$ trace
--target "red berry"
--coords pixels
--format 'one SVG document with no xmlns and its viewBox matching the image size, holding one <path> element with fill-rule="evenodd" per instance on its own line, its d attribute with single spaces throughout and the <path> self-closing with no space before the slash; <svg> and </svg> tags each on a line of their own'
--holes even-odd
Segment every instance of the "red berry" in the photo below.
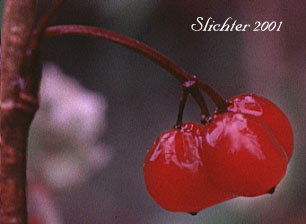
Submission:
<svg viewBox="0 0 306 224">
<path fill-rule="evenodd" d="M 190 122 L 182 124 L 181 129 L 171 129 L 161 134 L 156 140 L 146 155 L 143 168 L 144 177 L 146 186 L 149 193 L 156 202 L 162 207 L 167 210 L 175 212 L 186 212 L 193 213 L 226 200 L 233 198 L 231 194 L 225 193 L 216 189 L 208 180 L 206 167 L 200 157 L 200 151 L 203 150 L 205 129 L 202 125 Z"/>
<path fill-rule="evenodd" d="M 202 141 L 206 150 L 201 152 L 203 152 L 203 160 L 208 167 L 209 171 L 208 175 L 213 184 L 223 190 L 230 193 L 241 196 L 254 196 L 266 193 L 278 184 L 286 172 L 287 162 L 287 157 L 281 145 L 272 133 L 270 128 L 260 119 L 252 115 L 247 114 L 227 112 L 222 114 L 215 115 L 212 120 L 207 126 L 206 141 Z"/>
<path fill-rule="evenodd" d="M 293 133 L 292 128 L 289 121 L 284 113 L 274 104 L 268 100 L 262 97 L 258 96 L 254 94 L 242 94 L 244 95 L 239 95 L 232 98 L 227 101 L 232 104 L 227 108 L 229 111 L 250 114 L 258 117 L 265 121 L 267 125 L 271 128 L 273 133 L 277 139 L 283 147 L 287 155 L 289 161 L 292 155 L 293 149 Z"/>
</svg>

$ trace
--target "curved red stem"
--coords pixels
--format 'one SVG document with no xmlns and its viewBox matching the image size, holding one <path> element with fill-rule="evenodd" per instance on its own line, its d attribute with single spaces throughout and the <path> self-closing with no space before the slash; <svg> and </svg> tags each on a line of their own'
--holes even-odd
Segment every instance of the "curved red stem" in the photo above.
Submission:
<svg viewBox="0 0 306 224">
<path fill-rule="evenodd" d="M 74 34 L 86 36 L 90 36 L 99 38 L 104 39 L 123 46 L 128 48 L 138 53 L 151 60 L 172 74 L 176 79 L 182 83 L 189 80 L 193 80 L 197 82 L 201 90 L 205 92 L 213 101 L 217 106 L 220 112 L 226 111 L 226 102 L 215 90 L 206 83 L 189 74 L 173 62 L 168 58 L 157 51 L 138 41 L 116 33 L 100 28 L 88 26 L 78 25 L 60 25 L 56 26 L 52 26 L 47 28 L 45 32 L 45 37 L 52 37 L 62 35 Z"/>
<path fill-rule="evenodd" d="M 52 4 L 48 9 L 43 15 L 38 22 L 36 29 L 36 33 L 40 36 L 42 37 L 44 33 L 43 33 L 45 29 L 46 29 L 49 22 L 56 14 L 61 5 L 66 1 L 64 0 L 57 0 L 52 3 Z"/>
</svg>

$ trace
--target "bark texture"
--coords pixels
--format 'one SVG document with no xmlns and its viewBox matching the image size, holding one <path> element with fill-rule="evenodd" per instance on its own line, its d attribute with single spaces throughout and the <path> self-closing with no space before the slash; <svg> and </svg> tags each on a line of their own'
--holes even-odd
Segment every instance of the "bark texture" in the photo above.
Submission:
<svg viewBox="0 0 306 224">
<path fill-rule="evenodd" d="M 25 56 L 31 34 L 33 29 L 35 10 L 35 0 L 6 0 L 3 15 L 3 21 L 1 37 L 2 41 L 1 52 L 1 93 L 0 138 L 0 224 L 27 224 L 26 189 L 26 149 L 28 132 L 31 121 L 37 108 L 37 102 L 27 95 L 22 93 L 22 82 L 25 72 Z"/>
</svg>

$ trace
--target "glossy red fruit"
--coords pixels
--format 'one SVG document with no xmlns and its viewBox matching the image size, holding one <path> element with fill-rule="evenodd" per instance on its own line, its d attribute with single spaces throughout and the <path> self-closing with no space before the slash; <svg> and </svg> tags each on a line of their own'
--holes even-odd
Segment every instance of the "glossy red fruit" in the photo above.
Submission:
<svg viewBox="0 0 306 224">
<path fill-rule="evenodd" d="M 210 206 L 232 198 L 231 194 L 225 193 L 216 189 L 208 180 L 206 167 L 200 157 L 200 152 L 203 148 L 205 128 L 198 124 L 190 122 L 182 124 L 181 129 L 171 129 L 161 134 L 156 140 L 146 155 L 143 168 L 144 177 L 146 186 L 149 193 L 156 202 L 162 207 L 167 210 L 175 212 L 185 212 L 194 213 Z"/>
<path fill-rule="evenodd" d="M 254 94 L 244 94 L 233 97 L 227 101 L 232 104 L 228 108 L 229 111 L 250 114 L 258 117 L 265 121 L 267 125 L 271 128 L 273 133 L 277 139 L 283 147 L 287 155 L 289 161 L 292 155 L 293 149 L 293 131 L 290 123 L 288 119 L 284 113 L 274 104 L 268 100 L 262 97 L 258 96 Z"/>
<path fill-rule="evenodd" d="M 206 141 L 203 142 L 206 149 L 203 153 L 203 160 L 209 168 L 209 177 L 213 184 L 223 190 L 230 193 L 241 196 L 256 196 L 266 193 L 278 184 L 285 174 L 287 166 L 287 157 L 281 145 L 272 133 L 270 129 L 262 120 L 252 115 L 239 113 L 228 112 L 222 114 L 214 115 L 213 119 L 207 126 Z"/>
</svg>

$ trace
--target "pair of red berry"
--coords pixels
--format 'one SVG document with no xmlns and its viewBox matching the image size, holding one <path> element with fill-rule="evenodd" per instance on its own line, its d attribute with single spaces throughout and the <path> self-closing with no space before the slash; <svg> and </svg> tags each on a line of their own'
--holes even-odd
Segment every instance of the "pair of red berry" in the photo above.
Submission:
<svg viewBox="0 0 306 224">
<path fill-rule="evenodd" d="M 195 213 L 210 206 L 233 198 L 237 196 L 258 196 L 273 191 L 276 186 L 286 173 L 287 164 L 291 157 L 293 150 L 293 134 L 291 126 L 286 116 L 276 105 L 264 98 L 251 94 L 247 94 L 234 97 L 227 101 L 229 105 L 226 112 L 222 113 L 216 111 L 209 122 L 205 126 L 191 122 L 183 123 L 180 128 L 175 128 L 164 132 L 156 140 L 146 155 L 143 168 L 144 177 L 147 189 L 152 198 L 163 208 L 170 211 Z"/>
</svg>

